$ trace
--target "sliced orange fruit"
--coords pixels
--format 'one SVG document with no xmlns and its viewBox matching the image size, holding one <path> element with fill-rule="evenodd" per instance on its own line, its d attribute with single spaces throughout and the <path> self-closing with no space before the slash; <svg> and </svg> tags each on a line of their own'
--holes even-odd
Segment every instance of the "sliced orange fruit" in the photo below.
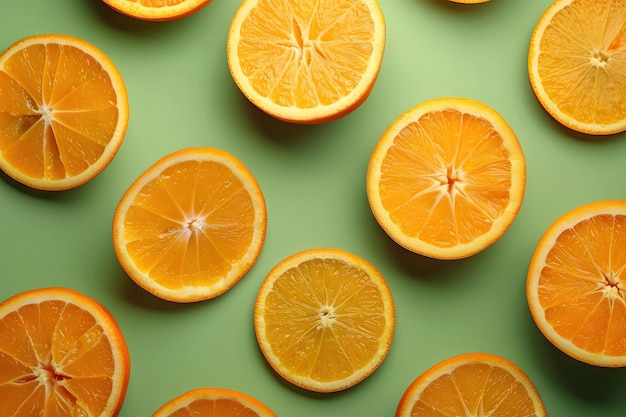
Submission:
<svg viewBox="0 0 626 417">
<path fill-rule="evenodd" d="M 467 4 L 473 4 L 484 3 L 489 1 L 491 0 L 449 0 L 456 3 Z"/>
<path fill-rule="evenodd" d="M 115 155 L 125 136 L 129 115 L 127 92 L 122 77 L 113 63 L 101 50 L 83 40 L 66 35 L 49 34 L 27 37 L 17 42 L 0 54 L 0 169 L 17 181 L 33 188 L 45 190 L 63 190 L 79 186 L 92 179 L 108 165 Z"/>
<path fill-rule="evenodd" d="M 267 215 L 264 197 L 254 176 L 241 161 L 228 152 L 213 148 L 188 148 L 174 152 L 160 159 L 136 179 L 121 198 L 113 217 L 113 240 L 115 251 L 121 265 L 135 282 L 149 292 L 166 300 L 178 302 L 191 302 L 209 299 L 224 293 L 240 280 L 256 262 L 264 243 L 267 224 Z"/>
<path fill-rule="evenodd" d="M 466 353 L 443 360 L 425 371 L 412 382 L 401 397 L 395 416 L 400 417 L 484 416 L 497 417 L 523 416 L 528 417 L 546 417 L 547 414 L 542 400 L 532 381 L 517 365 L 502 357 L 487 353 Z"/>
<path fill-rule="evenodd" d="M 558 218 L 543 234 L 532 256 L 527 277 L 527 298 L 531 314 L 539 329 L 552 344 L 571 357 L 588 364 L 609 367 L 622 367 L 626 365 L 626 201 L 616 200 L 605 200 L 581 205 Z"/>
<path fill-rule="evenodd" d="M 271 270 L 262 284 L 257 297 L 254 312 L 254 324 L 257 340 L 263 354 L 274 370 L 286 380 L 300 387 L 316 392 L 336 392 L 356 385 L 374 372 L 381 364 L 390 349 L 395 326 L 395 311 L 392 295 L 382 275 L 367 261 L 351 253 L 338 249 L 321 248 L 302 251 L 290 256 L 282 261 Z"/>
<path fill-rule="evenodd" d="M 366 186 L 369 204 L 378 223 L 394 241 L 412 252 L 438 259 L 456 259 L 470 256 L 486 248 L 500 238 L 508 229 L 516 217 L 524 196 L 526 175 L 524 154 L 515 134 L 508 124 L 495 110 L 483 103 L 467 98 L 439 98 L 423 102 L 405 112 L 388 127 L 373 150 L 367 171 Z"/>
<path fill-rule="evenodd" d="M 111 8 L 123 14 L 137 19 L 149 21 L 168 21 L 183 18 L 196 12 L 208 4 L 212 0 L 102 0 Z"/>
<path fill-rule="evenodd" d="M 626 9 L 623 2 L 612 0 L 555 0 L 545 11 L 539 20 L 531 37 L 528 60 L 529 77 L 533 91 L 544 109 L 561 124 L 575 131 L 595 135 L 619 133 L 626 130 L 626 32 L 624 24 Z"/>
<path fill-rule="evenodd" d="M 152 415 L 152 417 L 224 417 L 228 416 L 247 417 L 276 417 L 276 414 L 268 407 L 257 399 L 247 394 L 230 389 L 222 388 L 198 388 L 182 394 L 167 402 Z"/>
<path fill-rule="evenodd" d="M 123 403 L 129 380 L 130 365 L 128 349 L 121 331 L 113 316 L 100 304 L 86 295 L 70 289 L 56 287 L 29 290 L 13 296 L 0 303 L 0 399 L 0 416 L 111 417 L 118 415 Z"/>
<path fill-rule="evenodd" d="M 320 2 L 305 2 L 297 0 L 243 0 L 233 18 L 228 32 L 227 49 L 227 60 L 232 77 L 241 91 L 254 105 L 275 118 L 294 123 L 323 123 L 343 116 L 354 110 L 365 101 L 372 89 L 381 67 L 385 44 L 386 30 L 384 16 L 377 0 L 335 0 Z"/>
</svg>

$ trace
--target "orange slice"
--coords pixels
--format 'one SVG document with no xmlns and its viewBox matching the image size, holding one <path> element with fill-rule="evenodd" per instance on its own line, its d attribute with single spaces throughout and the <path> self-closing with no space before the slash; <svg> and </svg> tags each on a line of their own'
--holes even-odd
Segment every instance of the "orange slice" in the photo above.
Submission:
<svg viewBox="0 0 626 417">
<path fill-rule="evenodd" d="M 227 416 L 248 417 L 276 417 L 276 414 L 264 404 L 253 397 L 241 392 L 229 389 L 221 388 L 199 388 L 187 392 L 169 401 L 156 411 L 151 417 L 223 417 Z"/>
<path fill-rule="evenodd" d="M 215 148 L 191 148 L 180 150 L 163 157 L 137 178 L 121 198 L 114 215 L 113 224 L 113 241 L 116 254 L 122 266 L 135 282 L 149 292 L 163 299 L 178 302 L 191 302 L 209 299 L 224 293 L 240 280 L 256 262 L 264 243 L 267 224 L 267 215 L 264 197 L 256 179 L 243 163 L 229 153 Z"/>
<path fill-rule="evenodd" d="M 283 260 L 271 270 L 262 284 L 257 297 L 254 313 L 254 324 L 258 343 L 265 357 L 274 370 L 286 380 L 300 387 L 316 392 L 333 392 L 343 390 L 355 385 L 373 373 L 380 365 L 390 349 L 395 326 L 395 313 L 392 295 L 382 275 L 368 262 L 348 252 L 337 249 L 312 249 L 297 253 Z"/>
<path fill-rule="evenodd" d="M 102 0 L 111 8 L 123 14 L 137 19 L 149 21 L 168 21 L 182 18 L 194 13 L 208 4 L 212 0 Z"/>
<path fill-rule="evenodd" d="M 491 0 L 449 0 L 456 3 L 467 4 L 473 4 L 484 3 L 489 1 Z"/>
<path fill-rule="evenodd" d="M 317 123 L 326 122 L 346 115 L 363 103 L 373 88 L 381 66 L 385 44 L 385 22 L 378 0 L 335 0 L 320 2 L 305 2 L 297 0 L 244 0 L 233 17 L 228 34 L 227 47 L 227 60 L 232 77 L 241 91 L 254 105 L 275 118 L 294 123 Z"/>
<path fill-rule="evenodd" d="M 13 296 L 0 303 L 0 399 L 0 416 L 115 417 L 122 407 L 129 379 L 130 366 L 128 349 L 120 329 L 111 314 L 96 301 L 74 290 L 63 288 L 43 288 L 27 291 Z"/>
<path fill-rule="evenodd" d="M 596 135 L 617 133 L 626 130 L 626 44 L 626 28 L 624 24 L 626 9 L 623 2 L 612 0 L 556 0 L 548 7 L 539 20 L 531 37 L 528 61 L 529 76 L 532 88 L 540 103 L 551 116 L 565 126 L 579 132 Z"/>
<path fill-rule="evenodd" d="M 611 367 L 626 367 L 626 201 L 605 200 L 583 205 L 561 216 L 543 234 L 532 256 L 527 278 L 527 299 L 533 319 L 546 338 L 562 351 L 573 358 L 592 365 Z"/>
<path fill-rule="evenodd" d="M 525 157 L 515 134 L 503 118 L 492 108 L 478 101 L 462 98 L 440 98 L 424 102 L 408 110 L 391 124 L 380 139 L 371 155 L 367 173 L 366 186 L 369 203 L 376 220 L 391 238 L 406 249 L 425 256 L 440 259 L 456 259 L 470 256 L 486 248 L 500 238 L 508 229 L 516 217 L 521 205 L 525 189 Z"/>
<path fill-rule="evenodd" d="M 486 353 L 466 353 L 442 361 L 428 369 L 412 382 L 401 397 L 395 416 L 400 417 L 484 416 L 497 417 L 523 416 L 528 417 L 546 417 L 547 414 L 541 398 L 530 378 L 516 365 L 505 358 Z"/>
<path fill-rule="evenodd" d="M 127 92 L 120 74 L 109 58 L 94 46 L 80 39 L 64 35 L 49 34 L 27 37 L 12 45 L 0 55 L 0 169 L 14 179 L 30 187 L 45 190 L 63 190 L 79 186 L 92 179 L 108 165 L 115 155 L 123 140 L 127 127 L 129 115 Z"/>
</svg>

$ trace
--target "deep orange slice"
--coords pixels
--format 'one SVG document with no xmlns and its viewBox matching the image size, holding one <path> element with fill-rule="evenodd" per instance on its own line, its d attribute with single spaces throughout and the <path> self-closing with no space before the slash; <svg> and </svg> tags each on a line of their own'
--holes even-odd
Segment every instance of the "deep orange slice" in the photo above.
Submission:
<svg viewBox="0 0 626 417">
<path fill-rule="evenodd" d="M 267 225 L 267 214 L 264 196 L 254 176 L 242 162 L 228 152 L 213 148 L 189 148 L 174 152 L 160 159 L 138 177 L 121 198 L 114 215 L 113 224 L 113 243 L 119 262 L 133 280 L 147 291 L 163 299 L 178 302 L 191 302 L 205 300 L 223 294 L 240 280 L 256 262 L 264 243 Z"/>
<path fill-rule="evenodd" d="M 117 415 L 123 404 L 129 380 L 130 364 L 129 353 L 122 333 L 113 316 L 99 303 L 87 296 L 68 288 L 43 288 L 28 291 L 15 295 L 0 303 L 0 400 L 0 415 L 20 417 L 41 416 L 68 417 L 112 417 Z"/>
<path fill-rule="evenodd" d="M 103 52 L 85 41 L 71 36 L 51 34 L 33 36 L 21 40 L 11 46 L 0 55 L 0 169 L 14 179 L 30 187 L 45 190 L 63 190 L 79 186 L 91 180 L 107 166 L 116 154 L 125 136 L 129 115 L 127 92 L 121 76 L 114 64 Z"/>
</svg>

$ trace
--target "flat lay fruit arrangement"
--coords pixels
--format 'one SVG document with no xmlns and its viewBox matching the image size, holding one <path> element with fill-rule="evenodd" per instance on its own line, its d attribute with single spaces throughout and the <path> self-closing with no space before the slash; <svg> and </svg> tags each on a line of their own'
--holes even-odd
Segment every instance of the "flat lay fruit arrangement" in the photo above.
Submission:
<svg viewBox="0 0 626 417">
<path fill-rule="evenodd" d="M 19 417 L 329 416 L 464 417 L 624 416 L 626 409 L 626 195 L 620 180 L 626 176 L 626 0 L 545 0 L 529 3 L 510 0 L 425 0 L 414 2 L 375 0 L 102 0 L 35 1 L 0 7 L 5 24 L 0 32 L 0 351 L 0 415 Z"/>
</svg>

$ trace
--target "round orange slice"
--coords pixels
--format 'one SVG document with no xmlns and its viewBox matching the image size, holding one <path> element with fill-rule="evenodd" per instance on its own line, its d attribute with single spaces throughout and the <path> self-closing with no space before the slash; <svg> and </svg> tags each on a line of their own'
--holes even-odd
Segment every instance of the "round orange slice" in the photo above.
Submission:
<svg viewBox="0 0 626 417">
<path fill-rule="evenodd" d="M 626 62 L 626 31 L 624 25 L 626 10 L 624 3 L 613 0 L 555 0 L 545 11 L 539 20 L 531 37 L 528 60 L 528 71 L 532 88 L 539 102 L 550 115 L 564 126 L 576 131 L 593 135 L 612 134 L 626 130 Z"/>
<path fill-rule="evenodd" d="M 393 240 L 410 251 L 436 259 L 456 259 L 470 256 L 490 246 L 506 232 L 516 217 L 523 200 L 526 179 L 525 156 L 514 132 L 502 117 L 493 108 L 475 100 L 463 98 L 438 98 L 421 103 L 405 112 L 388 127 L 373 150 L 367 171 L 366 186 L 369 204 L 378 223 Z"/>
<path fill-rule="evenodd" d="M 518 366 L 503 357 L 486 353 L 466 353 L 446 359 L 428 369 L 412 382 L 401 397 L 395 416 L 400 417 L 482 416 L 499 417 L 521 416 L 530 417 L 548 417 L 542 400 L 532 381 Z"/>
<path fill-rule="evenodd" d="M 111 60 L 100 50 L 83 40 L 65 35 L 50 34 L 27 37 L 13 44 L 0 55 L 0 169 L 17 181 L 30 187 L 45 190 L 63 190 L 73 188 L 88 182 L 104 169 L 114 157 L 123 140 L 127 127 L 129 115 L 127 92 L 121 76 Z"/>
<path fill-rule="evenodd" d="M 129 380 L 130 364 L 128 349 L 121 331 L 112 315 L 98 302 L 74 290 L 54 287 L 29 290 L 13 296 L 0 303 L 0 407 L 0 415 L 4 416 L 113 417 L 119 413 L 124 400 Z"/>
<path fill-rule="evenodd" d="M 449 0 L 456 3 L 465 4 L 473 4 L 484 3 L 489 1 L 491 0 Z"/>
<path fill-rule="evenodd" d="M 228 32 L 227 49 L 227 60 L 232 77 L 241 91 L 254 105 L 275 118 L 294 123 L 322 123 L 341 117 L 351 112 L 364 102 L 373 88 L 381 66 L 385 44 L 386 29 L 383 14 L 377 0 L 333 0 L 321 2 L 305 2 L 297 0 L 243 0 L 233 18 Z"/>
<path fill-rule="evenodd" d="M 255 398 L 241 392 L 230 389 L 220 388 L 199 388 L 187 392 L 167 402 L 152 415 L 152 417 L 223 417 L 228 416 L 251 417 L 276 417 L 276 414 L 264 404 Z"/>
<path fill-rule="evenodd" d="M 527 278 L 527 298 L 532 317 L 540 330 L 550 342 L 563 352 L 573 358 L 592 365 L 610 367 L 622 367 L 626 365 L 626 201 L 616 200 L 604 200 L 582 205 L 561 216 L 544 232 L 532 256 Z"/>
<path fill-rule="evenodd" d="M 149 21 L 168 21 L 182 18 L 192 14 L 199 10 L 208 4 L 212 0 L 103 0 L 108 6 L 120 13 L 137 19 Z"/>
<path fill-rule="evenodd" d="M 336 392 L 356 385 L 374 372 L 381 364 L 390 349 L 395 326 L 395 311 L 392 295 L 382 275 L 367 261 L 343 250 L 322 248 L 302 251 L 283 260 L 270 271 L 259 289 L 254 311 L 254 324 L 257 340 L 263 354 L 274 370 L 286 380 L 299 387 L 318 392 Z"/>
<path fill-rule="evenodd" d="M 163 299 L 178 302 L 191 302 L 209 299 L 224 293 L 240 280 L 256 262 L 264 243 L 267 224 L 267 215 L 264 197 L 254 176 L 241 161 L 228 152 L 213 148 L 187 148 L 172 153 L 159 160 L 136 179 L 121 198 L 114 215 L 113 224 L 113 241 L 116 254 L 122 266 L 135 282 L 149 292 Z"/>
</svg>

